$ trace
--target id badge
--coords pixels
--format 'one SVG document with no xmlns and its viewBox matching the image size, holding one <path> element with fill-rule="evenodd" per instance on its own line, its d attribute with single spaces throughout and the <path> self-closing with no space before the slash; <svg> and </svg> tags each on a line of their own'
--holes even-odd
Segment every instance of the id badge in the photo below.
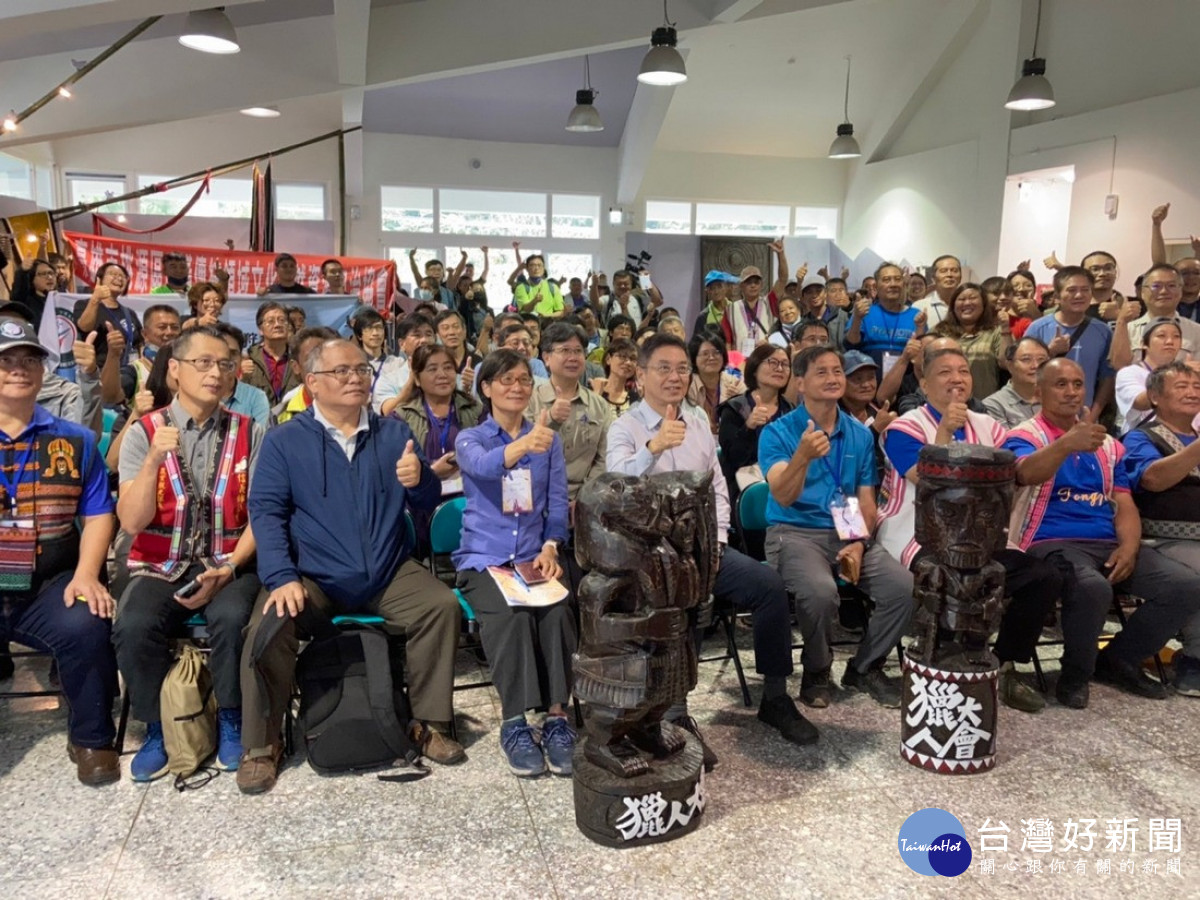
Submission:
<svg viewBox="0 0 1200 900">
<path fill-rule="evenodd" d="M 744 357 L 748 357 L 753 353 L 757 345 L 755 338 L 746 338 L 741 342 L 740 351 Z"/>
<path fill-rule="evenodd" d="M 532 497 L 531 474 L 530 469 L 512 469 L 504 474 L 502 481 L 502 510 L 504 514 L 518 515 L 530 513 L 533 508 Z"/>
<path fill-rule="evenodd" d="M 891 370 L 902 358 L 902 354 L 898 354 L 884 351 L 882 359 L 882 371 L 881 380 L 886 377 Z"/>
<path fill-rule="evenodd" d="M 854 497 L 839 496 L 834 498 L 830 504 L 830 510 L 839 539 L 843 541 L 849 541 L 867 539 L 869 534 L 861 512 L 858 499 Z"/>
</svg>

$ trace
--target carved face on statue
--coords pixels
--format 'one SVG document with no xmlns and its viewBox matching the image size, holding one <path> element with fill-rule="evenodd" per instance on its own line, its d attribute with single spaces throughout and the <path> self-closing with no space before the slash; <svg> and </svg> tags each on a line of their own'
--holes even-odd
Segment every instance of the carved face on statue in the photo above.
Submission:
<svg viewBox="0 0 1200 900">
<path fill-rule="evenodd" d="M 915 532 L 916 540 L 937 559 L 956 569 L 980 569 L 990 560 L 994 552 L 1004 548 L 1014 488 L 1015 458 L 1009 451 L 959 443 L 948 446 L 926 446 L 919 456 Z"/>
</svg>

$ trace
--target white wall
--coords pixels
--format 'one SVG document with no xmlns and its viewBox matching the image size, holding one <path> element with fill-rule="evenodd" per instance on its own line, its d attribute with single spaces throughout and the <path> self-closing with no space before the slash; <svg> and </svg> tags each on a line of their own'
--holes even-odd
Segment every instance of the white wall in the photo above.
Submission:
<svg viewBox="0 0 1200 900">
<path fill-rule="evenodd" d="M 1200 186 L 1195 177 L 1196 146 L 1200 146 L 1200 123 L 1189 113 L 1200 101 L 1200 89 L 1192 89 L 1020 128 L 1012 132 L 1012 171 L 1074 164 L 1076 173 L 1067 246 L 1058 252 L 1063 262 L 1078 262 L 1084 254 L 1101 248 L 1114 254 L 1122 267 L 1118 287 L 1125 290 L 1149 264 L 1150 211 L 1156 206 L 1170 201 L 1171 209 L 1163 230 L 1167 239 L 1187 239 L 1191 233 L 1200 234 Z M 1112 220 L 1104 214 L 1104 199 L 1111 189 L 1121 197 L 1117 216 Z"/>
<path fill-rule="evenodd" d="M 668 199 L 714 201 L 733 201 L 796 205 L 841 207 L 844 196 L 848 168 L 843 162 L 825 159 L 801 159 L 723 154 L 656 151 L 652 156 L 637 200 L 636 221 L 640 226 L 646 199 Z"/>
<path fill-rule="evenodd" d="M 1006 183 L 1000 245 L 998 274 L 1006 274 L 1027 258 L 1038 285 L 1052 283 L 1053 273 L 1042 264 L 1051 249 L 1062 253 L 1067 245 L 1070 223 L 1072 184 L 1061 175 L 1064 170 L 1044 170 L 1009 177 Z M 1050 177 L 1049 172 L 1060 173 Z"/>
</svg>

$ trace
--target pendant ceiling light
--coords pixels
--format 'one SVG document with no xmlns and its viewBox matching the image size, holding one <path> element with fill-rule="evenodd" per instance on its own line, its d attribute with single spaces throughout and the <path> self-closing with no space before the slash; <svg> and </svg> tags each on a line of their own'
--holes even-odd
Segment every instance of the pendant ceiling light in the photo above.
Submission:
<svg viewBox="0 0 1200 900">
<path fill-rule="evenodd" d="M 212 9 L 192 11 L 188 14 L 183 30 L 178 39 L 183 46 L 203 52 L 217 54 L 231 54 L 239 52 L 240 48 L 234 27 L 224 11 L 224 6 Z"/>
<path fill-rule="evenodd" d="M 1021 78 L 1015 83 L 1008 96 L 1005 107 L 1012 110 L 1027 111 L 1046 109 L 1054 106 L 1056 102 L 1054 98 L 1052 86 L 1045 76 L 1046 67 L 1045 60 L 1037 55 L 1037 46 L 1040 33 L 1040 24 L 1042 8 L 1041 0 L 1039 0 L 1032 56 L 1024 60 Z"/>
<path fill-rule="evenodd" d="M 831 146 L 828 154 L 829 158 L 838 159 L 856 158 L 861 156 L 861 152 L 858 142 L 853 136 L 854 130 L 848 116 L 848 105 L 850 78 L 850 56 L 846 56 L 847 68 L 846 83 L 844 103 L 844 122 L 837 126 L 836 134 L 837 136 Z"/>
<path fill-rule="evenodd" d="M 677 42 L 677 33 L 673 23 L 669 21 L 667 9 L 667 0 L 664 0 L 664 25 L 653 30 L 651 40 L 652 47 L 643 59 L 637 79 L 641 83 L 659 86 L 674 86 L 686 81 L 687 77 L 683 57 L 676 48 Z"/>
<path fill-rule="evenodd" d="M 565 129 L 570 132 L 586 133 L 604 131 L 604 126 L 594 105 L 594 101 L 599 92 L 591 88 L 590 79 L 590 64 L 589 57 L 585 54 L 585 88 L 576 92 L 576 104 L 569 116 Z"/>
</svg>

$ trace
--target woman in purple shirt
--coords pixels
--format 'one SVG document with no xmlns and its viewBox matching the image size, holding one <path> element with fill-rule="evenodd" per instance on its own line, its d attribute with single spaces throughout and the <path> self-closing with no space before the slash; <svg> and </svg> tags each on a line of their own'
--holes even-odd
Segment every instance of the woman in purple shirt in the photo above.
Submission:
<svg viewBox="0 0 1200 900">
<path fill-rule="evenodd" d="M 486 419 L 482 424 L 460 432 L 454 444 L 467 504 L 464 513 L 460 548 L 453 555 L 460 589 L 476 613 L 483 645 L 502 704 L 501 746 L 515 775 L 535 776 L 549 768 L 554 774 L 570 775 L 575 736 L 565 717 L 571 691 L 571 657 L 578 643 L 570 596 L 550 606 L 510 606 L 487 569 L 530 564 L 537 574 L 554 580 L 562 575 L 557 552 L 568 535 L 566 470 L 561 439 L 546 425 L 546 410 L 535 426 L 523 418 L 534 385 L 528 361 L 514 350 L 500 349 L 485 357 L 479 370 L 478 383 Z M 526 721 L 527 709 L 547 711 L 540 733 Z"/>
</svg>

